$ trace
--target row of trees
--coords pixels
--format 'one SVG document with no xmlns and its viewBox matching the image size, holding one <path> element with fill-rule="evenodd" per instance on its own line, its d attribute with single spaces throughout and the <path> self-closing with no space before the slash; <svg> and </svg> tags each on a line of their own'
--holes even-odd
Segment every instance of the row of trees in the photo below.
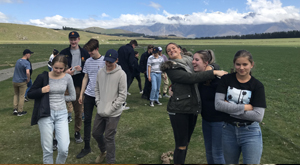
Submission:
<svg viewBox="0 0 300 165">
<path fill-rule="evenodd" d="M 243 35 L 225 36 L 207 37 L 194 38 L 197 39 L 264 39 L 281 38 L 300 38 L 300 31 L 296 30 L 293 31 L 283 32 L 264 33 L 257 34 L 259 33 Z"/>
</svg>

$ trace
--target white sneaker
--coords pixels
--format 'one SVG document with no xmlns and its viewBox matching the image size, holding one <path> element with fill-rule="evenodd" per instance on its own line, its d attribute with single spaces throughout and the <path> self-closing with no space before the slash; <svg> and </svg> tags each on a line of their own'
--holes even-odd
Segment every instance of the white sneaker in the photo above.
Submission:
<svg viewBox="0 0 300 165">
<path fill-rule="evenodd" d="M 163 94 L 163 97 L 168 98 L 172 97 L 168 95 L 166 95 L 168 94 Z"/>
<path fill-rule="evenodd" d="M 127 107 L 123 106 L 123 112 L 125 110 L 129 110 L 130 108 L 131 107 Z"/>
<path fill-rule="evenodd" d="M 153 107 L 154 107 L 154 105 L 153 101 L 150 101 L 150 106 Z"/>
<path fill-rule="evenodd" d="M 154 101 L 154 103 L 158 105 L 162 105 L 163 104 L 158 101 Z"/>
<path fill-rule="evenodd" d="M 141 93 L 139 94 L 143 94 L 143 90 L 139 92 Z"/>
<path fill-rule="evenodd" d="M 162 98 L 162 95 L 159 95 L 159 98 Z"/>
<path fill-rule="evenodd" d="M 127 92 L 127 95 L 131 95 L 131 93 Z"/>
</svg>

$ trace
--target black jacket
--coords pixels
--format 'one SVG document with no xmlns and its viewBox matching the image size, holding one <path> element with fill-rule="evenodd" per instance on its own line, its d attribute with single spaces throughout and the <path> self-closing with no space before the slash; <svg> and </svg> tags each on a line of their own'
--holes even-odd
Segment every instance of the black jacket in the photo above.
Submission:
<svg viewBox="0 0 300 165">
<path fill-rule="evenodd" d="M 151 54 L 147 53 L 149 52 L 147 51 L 143 53 L 140 59 L 140 65 L 139 63 L 140 72 L 143 73 L 147 71 L 147 63 L 148 59 Z"/>
<path fill-rule="evenodd" d="M 47 93 L 42 93 L 42 89 L 43 87 L 48 85 L 49 83 L 49 73 L 46 71 L 42 72 L 44 73 L 38 75 L 32 86 L 28 92 L 28 94 L 27 94 L 30 99 L 35 99 L 33 112 L 32 115 L 31 121 L 31 125 L 33 125 L 37 124 L 38 120 L 43 117 L 47 117 L 50 116 L 50 109 L 49 96 L 49 92 Z"/>
<path fill-rule="evenodd" d="M 140 71 L 139 67 L 138 62 L 139 59 L 135 57 L 134 67 L 134 71 L 132 76 L 135 77 L 139 75 L 140 75 Z"/>
<path fill-rule="evenodd" d="M 127 45 L 121 46 L 118 50 L 118 63 L 122 68 L 126 74 L 132 74 L 134 69 L 134 65 L 135 55 L 134 50 L 132 46 L 133 45 L 128 44 Z"/>
<path fill-rule="evenodd" d="M 75 88 L 76 87 L 80 87 L 81 89 L 82 82 L 84 75 L 84 74 L 81 70 L 81 73 L 72 76 Z M 65 56 L 68 60 L 68 67 L 71 68 L 72 60 L 72 55 L 70 50 L 71 48 L 71 46 L 69 46 L 69 47 L 65 49 L 60 52 L 60 55 L 65 55 Z M 84 49 L 79 46 L 81 57 L 81 64 L 82 70 L 83 70 L 85 62 L 90 56 L 88 52 Z"/>
<path fill-rule="evenodd" d="M 166 61 L 168 62 L 164 62 L 161 66 L 161 71 L 166 72 L 172 83 L 172 88 L 173 94 L 169 100 L 167 107 L 167 111 L 173 113 L 181 113 L 196 114 L 200 114 L 201 112 L 201 102 L 198 102 L 198 99 L 195 86 L 196 83 L 200 83 L 210 79 L 214 79 L 215 77 L 212 70 L 203 72 L 191 73 L 187 72 L 182 66 L 177 63 L 173 61 Z"/>
</svg>

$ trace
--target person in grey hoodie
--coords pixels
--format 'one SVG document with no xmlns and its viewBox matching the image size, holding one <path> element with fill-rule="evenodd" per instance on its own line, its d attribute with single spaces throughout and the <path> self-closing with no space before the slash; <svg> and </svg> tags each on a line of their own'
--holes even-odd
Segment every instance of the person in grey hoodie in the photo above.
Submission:
<svg viewBox="0 0 300 165">
<path fill-rule="evenodd" d="M 118 123 L 123 110 L 123 103 L 125 102 L 127 95 L 127 78 L 125 73 L 119 65 L 117 64 L 118 60 L 118 54 L 116 50 L 111 49 L 106 52 L 104 60 L 105 61 L 105 65 L 102 69 L 98 71 L 96 82 L 95 91 L 95 99 L 97 107 L 97 113 L 95 117 L 93 129 L 92 134 L 96 141 L 101 152 L 99 156 L 96 158 L 95 163 L 101 163 L 105 158 L 108 164 L 115 164 L 115 140 L 114 140 L 117 128 Z"/>
</svg>

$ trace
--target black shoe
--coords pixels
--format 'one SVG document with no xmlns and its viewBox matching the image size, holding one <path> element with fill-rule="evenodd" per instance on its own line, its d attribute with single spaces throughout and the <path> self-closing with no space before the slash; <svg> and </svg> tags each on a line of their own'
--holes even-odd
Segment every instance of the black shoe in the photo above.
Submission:
<svg viewBox="0 0 300 165">
<path fill-rule="evenodd" d="M 28 111 L 21 111 L 23 112 L 18 112 L 17 116 L 22 116 L 28 113 L 26 112 Z"/>
<path fill-rule="evenodd" d="M 58 143 L 56 139 L 54 137 L 53 142 L 53 151 L 56 151 L 57 149 L 57 143 Z"/>
<path fill-rule="evenodd" d="M 17 109 L 14 109 L 13 111 L 13 115 L 17 115 L 18 113 Z"/>
<path fill-rule="evenodd" d="M 87 149 L 82 149 L 80 153 L 75 157 L 78 159 L 79 159 L 85 156 L 91 152 L 91 148 Z"/>
<path fill-rule="evenodd" d="M 78 143 L 82 143 L 83 141 L 83 139 L 81 137 L 80 132 L 75 132 L 75 142 Z"/>
</svg>

